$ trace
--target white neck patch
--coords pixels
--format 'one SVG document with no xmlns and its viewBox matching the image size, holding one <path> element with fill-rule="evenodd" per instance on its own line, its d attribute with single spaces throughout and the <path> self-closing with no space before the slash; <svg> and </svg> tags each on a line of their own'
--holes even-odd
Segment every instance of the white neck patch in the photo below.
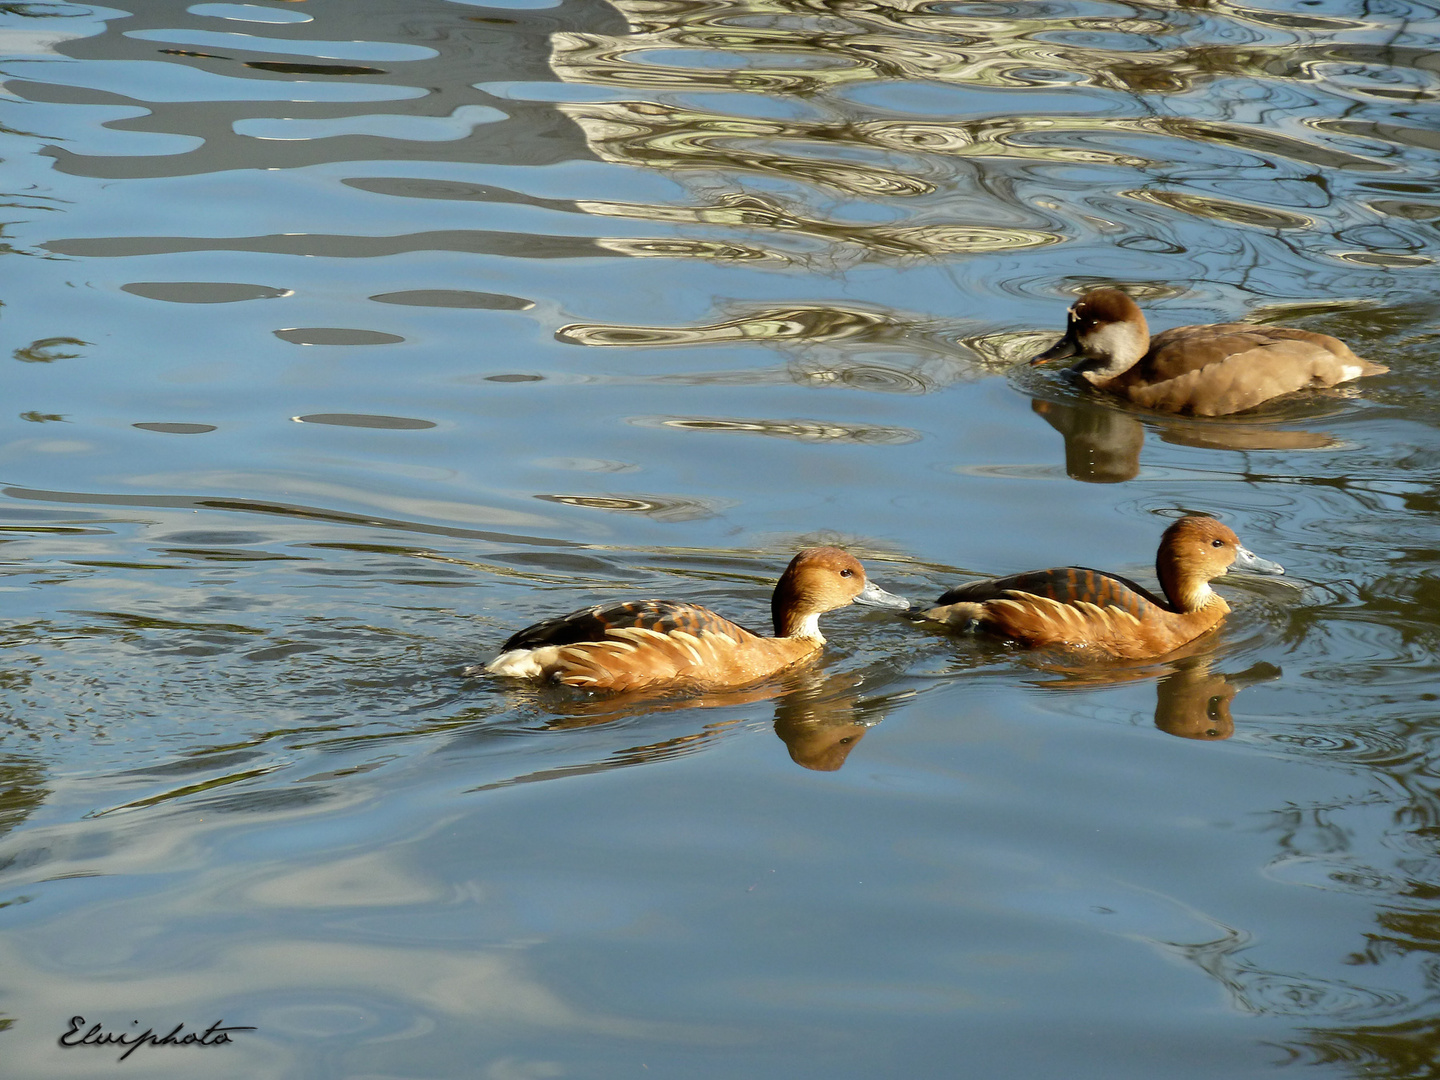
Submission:
<svg viewBox="0 0 1440 1080">
<path fill-rule="evenodd" d="M 804 617 L 795 632 L 789 636 L 808 638 L 824 643 L 825 639 L 820 631 L 818 622 L 819 612 L 812 612 Z"/>
</svg>

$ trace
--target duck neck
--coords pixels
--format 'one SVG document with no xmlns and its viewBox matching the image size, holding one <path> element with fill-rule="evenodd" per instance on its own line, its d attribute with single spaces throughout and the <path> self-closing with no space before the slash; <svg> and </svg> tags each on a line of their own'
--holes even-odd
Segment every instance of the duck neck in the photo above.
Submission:
<svg viewBox="0 0 1440 1080">
<path fill-rule="evenodd" d="M 1211 589 L 1209 581 L 1192 573 L 1187 573 L 1184 569 L 1163 556 L 1157 561 L 1156 571 L 1163 591 L 1173 610 L 1180 615 L 1212 610 L 1218 607 L 1222 614 L 1230 609 L 1225 600 Z"/>
<path fill-rule="evenodd" d="M 820 613 L 812 608 L 795 579 L 787 572 L 777 584 L 771 603 L 774 632 L 777 638 L 789 638 L 806 639 L 820 643 L 825 640 L 819 629 L 818 621 Z"/>
<path fill-rule="evenodd" d="M 804 639 L 823 644 L 825 640 L 818 626 L 819 613 L 813 612 L 803 615 L 794 612 L 786 614 L 773 612 L 776 637 L 785 638 Z"/>
</svg>

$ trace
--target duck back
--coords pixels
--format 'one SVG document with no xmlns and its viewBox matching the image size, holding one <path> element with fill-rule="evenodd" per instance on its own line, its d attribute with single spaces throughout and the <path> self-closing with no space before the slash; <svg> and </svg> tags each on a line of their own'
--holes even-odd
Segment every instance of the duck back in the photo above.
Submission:
<svg viewBox="0 0 1440 1080">
<path fill-rule="evenodd" d="M 1008 638 L 1030 648 L 1091 649 L 1117 658 L 1139 659 L 1168 652 L 1215 625 L 1229 609 L 1221 602 L 1197 613 L 1180 613 L 1153 593 L 1129 579 L 1083 567 L 1060 567 L 971 583 L 946 592 L 925 617 L 954 625 L 969 625 L 984 632 Z"/>
<path fill-rule="evenodd" d="M 1382 373 L 1389 369 L 1359 358 L 1340 339 L 1303 330 L 1238 323 L 1176 327 L 1155 336 L 1146 355 L 1132 367 L 1107 383 L 1105 388 L 1149 409 L 1206 416 L 1226 415 L 1250 409 L 1274 397 L 1311 387 L 1327 387 L 1364 376 Z"/>
<path fill-rule="evenodd" d="M 764 678 L 820 650 L 818 641 L 763 637 L 696 604 L 653 599 L 590 607 L 536 624 L 511 637 L 487 669 L 494 674 L 547 677 L 563 684 L 586 689 L 622 691 L 667 684 L 679 690 L 738 685 Z"/>
<path fill-rule="evenodd" d="M 739 639 L 743 636 L 757 636 L 752 632 L 700 605 L 659 599 L 649 599 L 588 607 L 537 623 L 517 633 L 505 642 L 501 651 L 566 645 L 603 640 L 611 629 L 642 628 L 661 634 L 668 634 L 678 631 L 693 634 L 708 631 Z"/>
<path fill-rule="evenodd" d="M 1001 598 L 1011 593 L 1019 593 L 1063 603 L 1088 603 L 1103 606 L 1119 606 L 1139 617 L 1147 604 L 1169 610 L 1163 601 L 1131 579 L 1084 567 L 1057 567 L 968 583 L 950 590 L 939 599 L 938 603 L 979 602 Z"/>
</svg>

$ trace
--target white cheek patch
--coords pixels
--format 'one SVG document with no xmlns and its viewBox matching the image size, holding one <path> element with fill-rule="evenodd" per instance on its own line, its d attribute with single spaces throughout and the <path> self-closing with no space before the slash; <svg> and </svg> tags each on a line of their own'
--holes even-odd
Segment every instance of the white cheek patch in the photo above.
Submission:
<svg viewBox="0 0 1440 1080">
<path fill-rule="evenodd" d="M 1134 355 L 1136 344 L 1133 332 L 1127 323 L 1110 323 L 1097 328 L 1084 336 L 1082 343 L 1087 354 L 1093 357 L 1107 359 L 1120 357 L 1129 358 Z"/>
</svg>

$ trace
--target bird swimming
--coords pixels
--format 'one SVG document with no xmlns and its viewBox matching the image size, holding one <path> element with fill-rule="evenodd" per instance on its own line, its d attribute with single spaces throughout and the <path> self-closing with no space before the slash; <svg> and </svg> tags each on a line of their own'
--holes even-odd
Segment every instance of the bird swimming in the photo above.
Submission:
<svg viewBox="0 0 1440 1080">
<path fill-rule="evenodd" d="M 817 655 L 825 642 L 818 625 L 819 615 L 852 603 L 902 609 L 909 603 L 868 581 L 861 562 L 845 551 L 829 546 L 806 548 L 794 557 L 778 581 L 772 597 L 773 637 L 755 633 L 701 606 L 684 602 L 650 599 L 593 606 L 536 624 L 512 636 L 483 670 L 494 675 L 541 679 L 590 690 L 617 691 L 660 688 L 709 690 L 740 686 L 760 680 Z"/>
<path fill-rule="evenodd" d="M 1058 567 L 970 583 L 945 592 L 932 607 L 911 617 L 921 621 L 937 622 L 1016 641 L 1025 647 L 1079 650 L 1114 658 L 1144 659 L 1167 654 L 1217 626 L 1231 608 L 1208 584 L 1234 567 L 1267 574 L 1284 574 L 1283 566 L 1248 552 L 1233 531 L 1214 518 L 1192 514 L 1173 522 L 1162 536 L 1155 565 L 1164 598 L 1125 578 L 1082 567 Z"/>
<path fill-rule="evenodd" d="M 1106 288 L 1087 292 L 1068 311 L 1066 332 L 1059 342 L 1030 361 L 1031 365 L 1080 356 L 1072 370 L 1097 388 L 1144 407 L 1171 413 L 1211 417 L 1241 412 L 1276 397 L 1310 387 L 1325 387 L 1389 371 L 1387 367 L 1358 357 L 1340 339 L 1304 330 L 1240 323 L 1180 326 L 1151 337 L 1144 315 L 1132 299 L 1120 290 Z"/>
</svg>

